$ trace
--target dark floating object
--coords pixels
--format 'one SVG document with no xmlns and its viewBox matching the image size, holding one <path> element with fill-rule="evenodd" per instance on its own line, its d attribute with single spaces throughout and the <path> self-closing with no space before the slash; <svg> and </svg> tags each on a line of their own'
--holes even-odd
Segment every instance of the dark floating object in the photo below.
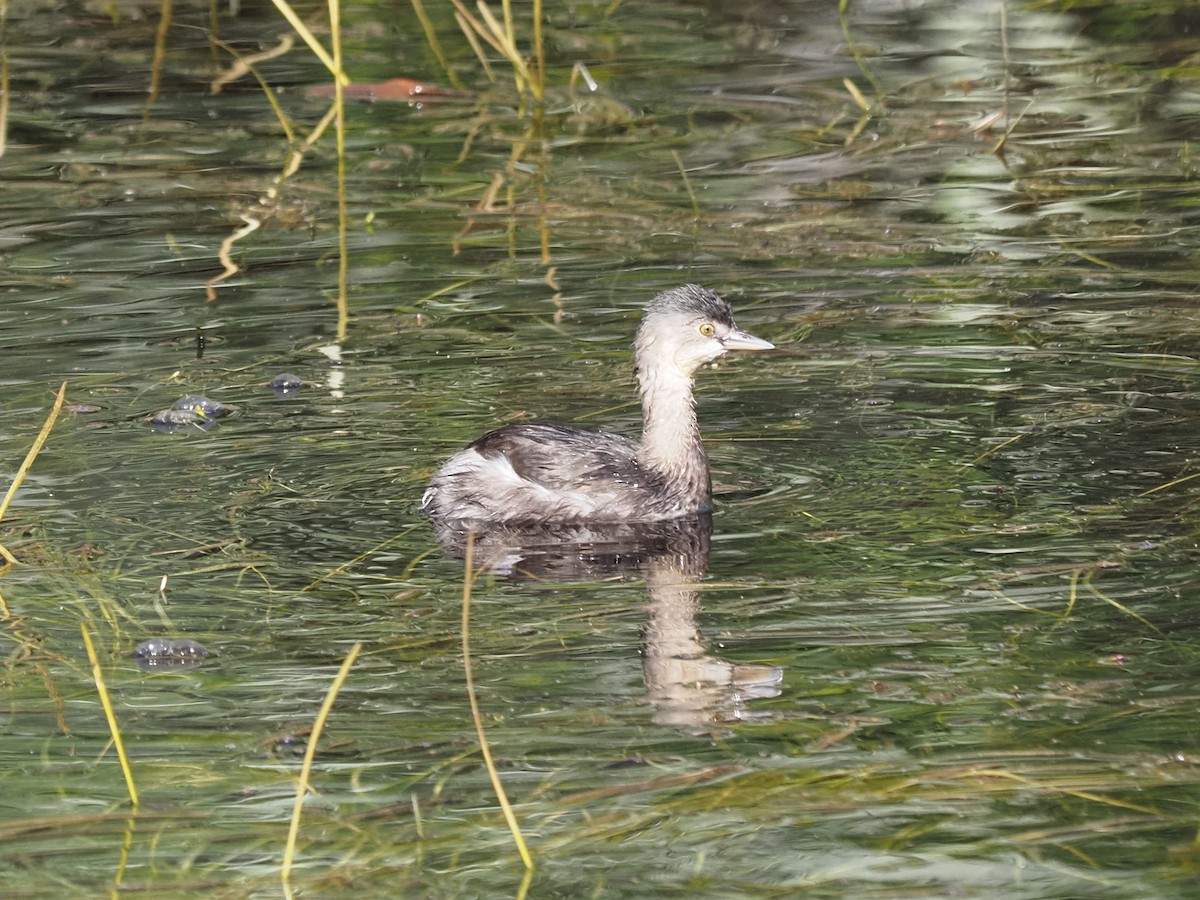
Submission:
<svg viewBox="0 0 1200 900">
<path fill-rule="evenodd" d="M 459 529 L 516 525 L 571 523 L 601 524 L 665 521 L 707 513 L 710 507 L 711 484 L 707 457 L 702 444 L 692 396 L 693 375 L 702 366 L 733 350 L 770 350 L 774 345 L 736 328 L 729 305 L 715 293 L 691 283 L 659 294 L 648 304 L 634 342 L 634 361 L 642 400 L 644 428 L 640 442 L 615 434 L 553 424 L 514 424 L 489 432 L 445 463 L 425 491 L 421 507 L 439 527 L 449 522 Z"/>
<path fill-rule="evenodd" d="M 207 431 L 215 425 L 217 419 L 228 415 L 236 409 L 202 395 L 187 395 L 177 400 L 171 409 L 161 411 L 147 420 L 156 431 L 175 433 L 194 431 Z"/>
<path fill-rule="evenodd" d="M 289 373 L 281 373 L 270 380 L 267 386 L 269 389 L 281 397 L 289 396 L 298 392 L 303 385 L 303 381 L 296 375 Z"/>
<path fill-rule="evenodd" d="M 178 410 L 189 410 L 208 418 L 220 418 L 231 414 L 236 408 L 200 395 L 188 395 L 181 398 L 174 404 L 173 409 Z"/>
<path fill-rule="evenodd" d="M 190 639 L 175 639 L 153 638 L 143 642 L 131 653 L 143 668 L 158 667 L 181 667 L 197 665 L 208 655 L 208 650 L 198 642 Z"/>
<path fill-rule="evenodd" d="M 216 420 L 195 409 L 180 409 L 172 408 L 158 413 L 148 420 L 151 427 L 160 432 L 176 433 L 196 431 L 206 431 L 215 426 Z"/>
</svg>

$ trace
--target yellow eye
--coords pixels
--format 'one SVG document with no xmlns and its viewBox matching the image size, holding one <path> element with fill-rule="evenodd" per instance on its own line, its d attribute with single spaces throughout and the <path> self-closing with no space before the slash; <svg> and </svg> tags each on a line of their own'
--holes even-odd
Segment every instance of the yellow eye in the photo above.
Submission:
<svg viewBox="0 0 1200 900">
<path fill-rule="evenodd" d="M 698 330 L 704 337 L 714 337 L 716 329 L 713 324 L 707 322 L 700 325 Z"/>
</svg>

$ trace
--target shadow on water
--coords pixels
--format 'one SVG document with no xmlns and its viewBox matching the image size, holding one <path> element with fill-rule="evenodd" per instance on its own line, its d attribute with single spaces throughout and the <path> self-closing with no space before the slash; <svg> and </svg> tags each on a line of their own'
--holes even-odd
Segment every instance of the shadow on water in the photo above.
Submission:
<svg viewBox="0 0 1200 900">
<path fill-rule="evenodd" d="M 476 560 L 486 572 L 527 582 L 597 580 L 618 575 L 639 574 L 645 582 L 647 622 L 643 633 L 642 654 L 645 683 L 656 724 L 700 729 L 716 723 L 743 720 L 754 716 L 749 703 L 755 699 L 778 696 L 784 670 L 778 667 L 731 663 L 711 655 L 697 624 L 702 583 L 707 570 L 712 528 L 711 516 L 659 523 L 465 531 L 443 523 L 436 525 L 438 539 L 447 553 L 462 558 L 470 539 Z"/>
</svg>

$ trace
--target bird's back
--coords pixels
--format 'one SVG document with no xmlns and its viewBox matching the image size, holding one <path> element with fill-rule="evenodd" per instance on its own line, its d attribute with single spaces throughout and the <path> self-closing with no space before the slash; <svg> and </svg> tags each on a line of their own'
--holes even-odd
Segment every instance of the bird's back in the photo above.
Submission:
<svg viewBox="0 0 1200 900">
<path fill-rule="evenodd" d="M 683 508 L 660 474 L 640 463 L 638 456 L 639 444 L 624 436 L 554 424 L 522 424 L 507 426 L 485 434 L 449 460 L 433 478 L 422 502 L 422 509 L 434 518 L 498 523 L 502 522 L 645 521 L 673 518 L 698 510 Z"/>
</svg>

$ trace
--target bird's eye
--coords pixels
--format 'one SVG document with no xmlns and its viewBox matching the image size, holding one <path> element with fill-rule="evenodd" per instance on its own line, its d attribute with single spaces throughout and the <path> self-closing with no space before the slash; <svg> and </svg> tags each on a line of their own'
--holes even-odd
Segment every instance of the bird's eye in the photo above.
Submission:
<svg viewBox="0 0 1200 900">
<path fill-rule="evenodd" d="M 713 324 L 708 322 L 705 322 L 699 326 L 699 332 L 706 337 L 714 337 L 716 330 Z"/>
</svg>

